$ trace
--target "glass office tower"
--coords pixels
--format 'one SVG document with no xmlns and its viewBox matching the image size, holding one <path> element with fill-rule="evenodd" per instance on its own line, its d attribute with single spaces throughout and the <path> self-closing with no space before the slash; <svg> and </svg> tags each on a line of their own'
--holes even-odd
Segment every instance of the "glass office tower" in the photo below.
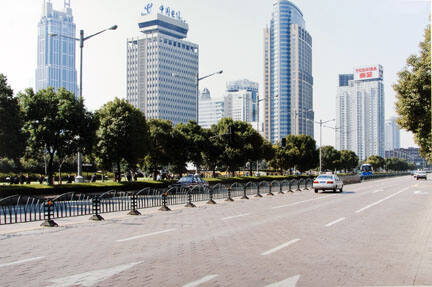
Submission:
<svg viewBox="0 0 432 287">
<path fill-rule="evenodd" d="M 58 36 L 52 36 L 49 34 L 55 34 L 75 38 L 76 36 L 76 26 L 73 20 L 72 11 L 70 7 L 70 0 L 64 0 L 64 10 L 60 11 L 54 10 L 51 1 L 43 1 L 42 17 L 38 24 L 37 64 L 35 79 L 36 79 L 35 88 L 36 91 L 50 87 L 59 88 L 63 87 L 78 96 L 77 78 L 77 74 L 75 66 L 75 62 L 76 40 Z"/>
</svg>

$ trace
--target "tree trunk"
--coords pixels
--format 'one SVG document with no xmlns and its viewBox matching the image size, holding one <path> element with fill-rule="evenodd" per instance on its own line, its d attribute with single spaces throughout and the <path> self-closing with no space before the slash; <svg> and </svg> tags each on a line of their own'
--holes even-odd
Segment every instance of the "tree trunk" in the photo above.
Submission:
<svg viewBox="0 0 432 287">
<path fill-rule="evenodd" d="M 212 177 L 215 178 L 216 176 L 216 171 L 214 168 L 212 171 Z"/>
<path fill-rule="evenodd" d="M 118 181 L 120 184 L 121 180 L 121 176 L 120 165 L 120 161 L 117 161 L 117 167 Z"/>
<path fill-rule="evenodd" d="M 153 180 L 155 181 L 157 177 L 157 170 L 153 170 Z"/>
</svg>

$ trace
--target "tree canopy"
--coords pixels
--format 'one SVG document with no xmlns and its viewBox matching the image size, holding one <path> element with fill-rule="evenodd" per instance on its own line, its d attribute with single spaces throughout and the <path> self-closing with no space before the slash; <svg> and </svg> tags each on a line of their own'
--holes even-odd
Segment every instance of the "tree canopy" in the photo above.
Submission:
<svg viewBox="0 0 432 287">
<path fill-rule="evenodd" d="M 332 146 L 323 146 L 321 149 L 321 153 L 322 169 L 323 171 L 327 170 L 329 171 L 333 171 L 339 168 L 340 166 L 340 161 L 341 155 L 339 151 L 337 150 Z"/>
<path fill-rule="evenodd" d="M 371 165 L 374 170 L 378 170 L 380 168 L 384 168 L 385 162 L 384 158 L 380 157 L 382 156 L 374 155 L 373 155 L 368 157 L 367 162 L 368 163 Z"/>
<path fill-rule="evenodd" d="M 23 118 L 20 109 L 18 99 L 13 96 L 13 90 L 7 83 L 6 77 L 2 74 L 0 74 L 0 157 L 7 157 L 13 159 L 17 163 L 19 162 L 19 158 L 24 154 L 25 148 L 25 136 L 22 130 L 23 124 Z"/>
<path fill-rule="evenodd" d="M 420 56 L 412 55 L 407 59 L 407 65 L 402 71 L 398 73 L 399 78 L 397 83 L 393 87 L 397 94 L 396 110 L 399 115 L 398 122 L 399 126 L 414 133 L 415 141 L 420 147 L 420 154 L 432 162 L 432 152 L 431 107 L 431 27 L 429 24 L 425 31 L 425 36 L 424 41 L 420 43 Z"/>
</svg>

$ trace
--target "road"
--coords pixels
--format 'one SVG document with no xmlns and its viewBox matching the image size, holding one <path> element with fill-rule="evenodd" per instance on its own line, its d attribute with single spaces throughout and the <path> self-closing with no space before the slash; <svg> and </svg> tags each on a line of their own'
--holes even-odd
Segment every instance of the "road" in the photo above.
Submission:
<svg viewBox="0 0 432 287">
<path fill-rule="evenodd" d="M 393 286 L 432 285 L 432 180 L 418 181 L 408 176 L 377 180 L 346 186 L 343 193 L 315 193 L 311 191 L 296 192 L 243 200 L 236 198 L 234 202 L 217 201 L 216 205 L 197 204 L 197 208 L 174 207 L 169 213 L 150 209 L 142 210 L 142 216 L 126 216 L 122 213 L 107 216 L 104 222 L 89 222 L 86 217 L 58 220 L 59 228 L 40 228 L 34 223 L 0 226 L 0 258 L 1 286 L 249 286 Z"/>
</svg>

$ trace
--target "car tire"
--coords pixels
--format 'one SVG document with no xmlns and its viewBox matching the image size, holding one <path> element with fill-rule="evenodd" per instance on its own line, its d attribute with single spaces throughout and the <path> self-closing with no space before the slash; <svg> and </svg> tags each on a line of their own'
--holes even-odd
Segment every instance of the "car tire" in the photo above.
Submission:
<svg viewBox="0 0 432 287">
<path fill-rule="evenodd" d="M 343 186 L 341 186 L 341 188 L 339 190 L 340 193 L 344 192 L 343 191 Z"/>
<path fill-rule="evenodd" d="M 337 191 L 336 187 L 334 190 L 333 188 L 333 192 L 336 193 Z"/>
<path fill-rule="evenodd" d="M 314 192 L 317 193 L 318 193 L 318 189 L 314 189 Z"/>
</svg>

